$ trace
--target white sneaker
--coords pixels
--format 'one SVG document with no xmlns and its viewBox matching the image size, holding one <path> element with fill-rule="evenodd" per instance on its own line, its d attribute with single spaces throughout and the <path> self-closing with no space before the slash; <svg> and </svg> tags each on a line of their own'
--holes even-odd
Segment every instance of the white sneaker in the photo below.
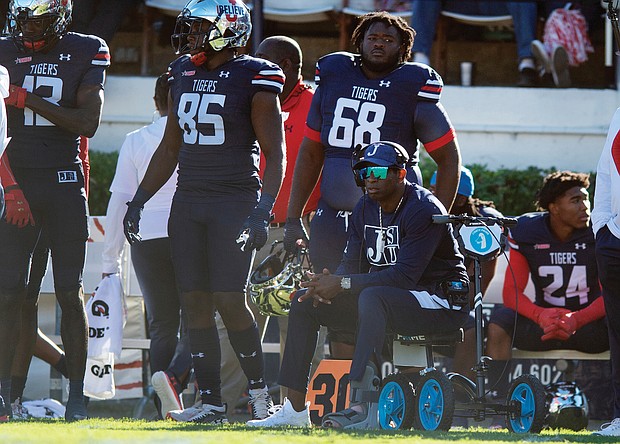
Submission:
<svg viewBox="0 0 620 444">
<path fill-rule="evenodd" d="M 15 402 L 11 403 L 12 417 L 15 420 L 27 420 L 32 418 L 27 409 L 22 404 L 20 398 L 16 398 Z"/>
<path fill-rule="evenodd" d="M 254 427 L 281 427 L 285 426 L 300 427 L 311 427 L 310 417 L 309 416 L 309 401 L 305 405 L 305 409 L 300 412 L 296 412 L 289 400 L 285 397 L 284 404 L 275 406 L 269 412 L 271 416 L 261 420 L 251 420 L 246 423 L 247 426 Z"/>
<path fill-rule="evenodd" d="M 252 420 L 261 420 L 266 418 L 270 416 L 270 412 L 274 407 L 274 405 L 271 396 L 269 395 L 268 388 L 267 387 L 260 389 L 249 389 L 249 403 L 251 407 L 252 411 Z"/>
<path fill-rule="evenodd" d="M 155 391 L 161 402 L 161 414 L 163 418 L 167 417 L 168 412 L 175 410 L 183 410 L 184 407 L 181 399 L 168 375 L 163 371 L 158 371 L 152 375 L 151 383 Z"/>
<path fill-rule="evenodd" d="M 226 411 L 225 406 L 216 406 L 208 404 L 198 404 L 183 410 L 175 410 L 168 412 L 167 417 L 179 422 L 189 422 L 211 424 L 227 424 L 228 420 L 225 415 Z"/>
<path fill-rule="evenodd" d="M 551 65 L 552 75 L 555 85 L 560 88 L 567 88 L 571 86 L 571 82 L 569 68 L 569 58 L 565 49 L 561 46 L 558 46 L 553 49 L 551 60 Z"/>
<path fill-rule="evenodd" d="M 591 435 L 600 436 L 609 436 L 620 437 L 620 418 L 615 418 L 612 422 L 603 424 L 600 431 L 596 431 Z"/>
<path fill-rule="evenodd" d="M 531 43 L 531 50 L 533 54 L 536 61 L 537 69 L 540 76 L 544 75 L 546 73 L 551 73 L 551 63 L 550 58 L 547 52 L 546 48 L 542 42 L 538 40 L 533 40 Z"/>
</svg>

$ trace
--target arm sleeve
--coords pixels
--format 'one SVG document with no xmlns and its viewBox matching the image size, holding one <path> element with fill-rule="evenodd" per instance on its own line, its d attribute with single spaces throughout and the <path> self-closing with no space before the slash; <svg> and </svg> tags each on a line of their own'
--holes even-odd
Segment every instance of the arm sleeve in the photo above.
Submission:
<svg viewBox="0 0 620 444">
<path fill-rule="evenodd" d="M 132 137 L 128 136 L 120 150 L 115 175 L 110 188 L 111 194 L 106 213 L 104 246 L 102 256 L 103 268 L 102 273 L 116 273 L 121 271 L 121 256 L 125 241 L 123 226 L 123 219 L 127 209 L 126 202 L 131 201 L 139 183 L 137 169 L 132 159 L 131 153 L 132 145 Z"/>
<path fill-rule="evenodd" d="M 590 305 L 578 311 L 574 314 L 577 316 L 578 324 L 579 328 L 585 325 L 600 319 L 604 317 L 606 313 L 605 310 L 604 301 L 602 296 L 597 297 Z"/>
<path fill-rule="evenodd" d="M 102 257 L 103 267 L 102 273 L 121 273 L 121 259 L 122 253 L 125 243 L 125 238 L 123 228 L 123 219 L 127 208 L 125 203 L 131 200 L 133 194 L 118 192 L 114 192 L 111 196 L 108 205 L 105 222 L 105 233 Z"/>
<path fill-rule="evenodd" d="M 519 252 L 514 249 L 510 251 L 510 265 L 506 270 L 504 279 L 503 294 L 503 302 L 505 306 L 514 310 L 520 314 L 536 322 L 540 313 L 544 308 L 535 305 L 529 297 L 524 292 L 527 285 L 530 271 L 528 263 L 525 257 Z"/>
<path fill-rule="evenodd" d="M 79 153 L 79 158 L 81 159 L 84 173 L 85 190 L 87 198 L 89 194 L 89 182 L 90 170 L 89 153 L 88 149 L 89 145 L 89 139 L 84 136 L 80 136 Z"/>
<path fill-rule="evenodd" d="M 597 169 L 594 203 L 594 208 L 592 212 L 592 228 L 595 235 L 613 216 L 612 212 L 611 193 L 611 177 L 610 173 L 611 169 L 611 149 L 610 144 L 616 142 L 620 135 L 620 132 L 614 136 L 614 142 L 608 140 L 605 145 L 598 164 Z"/>
<path fill-rule="evenodd" d="M 5 188 L 12 186 L 18 186 L 18 185 L 13 175 L 10 165 L 8 157 L 6 153 L 4 153 L 0 161 L 0 184 Z"/>
</svg>

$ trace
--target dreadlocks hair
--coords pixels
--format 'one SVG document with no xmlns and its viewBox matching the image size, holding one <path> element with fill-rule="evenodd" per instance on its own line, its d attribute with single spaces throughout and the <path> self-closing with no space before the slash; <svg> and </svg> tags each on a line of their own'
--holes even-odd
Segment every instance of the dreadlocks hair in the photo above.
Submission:
<svg viewBox="0 0 620 444">
<path fill-rule="evenodd" d="M 400 17 L 396 16 L 384 11 L 377 11 L 368 13 L 360 17 L 357 25 L 353 32 L 351 40 L 355 48 L 360 49 L 364 35 L 372 24 L 381 22 L 387 25 L 396 28 L 400 37 L 404 51 L 399 62 L 404 64 L 411 56 L 411 51 L 416 33 L 414 29 L 408 25 L 406 21 Z"/>
<path fill-rule="evenodd" d="M 539 210 L 547 211 L 550 204 L 560 197 L 570 189 L 577 186 L 583 188 L 588 188 L 590 184 L 589 178 L 589 174 L 572 172 L 570 171 L 557 171 L 552 173 L 551 173 L 545 177 L 541 189 L 538 191 L 536 205 Z"/>
</svg>

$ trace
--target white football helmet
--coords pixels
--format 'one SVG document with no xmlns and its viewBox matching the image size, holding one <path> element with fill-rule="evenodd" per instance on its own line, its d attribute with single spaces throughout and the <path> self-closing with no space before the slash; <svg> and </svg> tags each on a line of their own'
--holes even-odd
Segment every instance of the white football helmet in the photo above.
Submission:
<svg viewBox="0 0 620 444">
<path fill-rule="evenodd" d="M 34 52 L 39 51 L 49 46 L 63 35 L 71 22 L 72 6 L 72 0 L 10 0 L 6 23 L 6 33 L 10 34 L 15 44 L 20 51 L 27 52 Z"/>
<path fill-rule="evenodd" d="M 249 8 L 240 0 L 190 0 L 183 9 L 177 18 L 175 30 L 171 38 L 173 48 L 177 54 L 185 54 L 198 49 L 208 50 L 207 45 L 215 51 L 219 51 L 225 48 L 236 48 L 245 46 L 250 36 L 252 27 Z"/>
</svg>

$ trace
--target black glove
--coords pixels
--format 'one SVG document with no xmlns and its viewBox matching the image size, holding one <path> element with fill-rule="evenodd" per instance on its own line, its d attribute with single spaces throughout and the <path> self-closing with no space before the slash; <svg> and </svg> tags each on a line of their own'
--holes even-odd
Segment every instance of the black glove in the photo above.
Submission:
<svg viewBox="0 0 620 444">
<path fill-rule="evenodd" d="M 131 202 L 126 202 L 128 208 L 123 221 L 124 234 L 130 244 L 132 245 L 142 240 L 139 234 L 139 223 L 144 205 L 152 195 L 139 187 Z"/>
<path fill-rule="evenodd" d="M 284 247 L 287 252 L 291 254 L 296 254 L 299 248 L 297 242 L 300 239 L 307 243 L 309 241 L 309 237 L 303 225 L 301 218 L 287 218 L 284 228 L 284 237 L 283 241 Z"/>
<path fill-rule="evenodd" d="M 244 251 L 250 251 L 253 249 L 260 250 L 267 242 L 269 231 L 269 225 L 271 218 L 271 212 L 275 199 L 269 194 L 263 193 L 257 205 L 250 214 L 243 225 L 238 235 L 237 243 L 241 244 L 240 248 Z"/>
<path fill-rule="evenodd" d="M 127 202 L 128 209 L 123 220 L 124 234 L 130 244 L 132 245 L 142 240 L 139 234 L 139 223 L 141 216 L 143 208 L 142 206 L 136 206 L 131 203 L 133 202 Z"/>
</svg>

